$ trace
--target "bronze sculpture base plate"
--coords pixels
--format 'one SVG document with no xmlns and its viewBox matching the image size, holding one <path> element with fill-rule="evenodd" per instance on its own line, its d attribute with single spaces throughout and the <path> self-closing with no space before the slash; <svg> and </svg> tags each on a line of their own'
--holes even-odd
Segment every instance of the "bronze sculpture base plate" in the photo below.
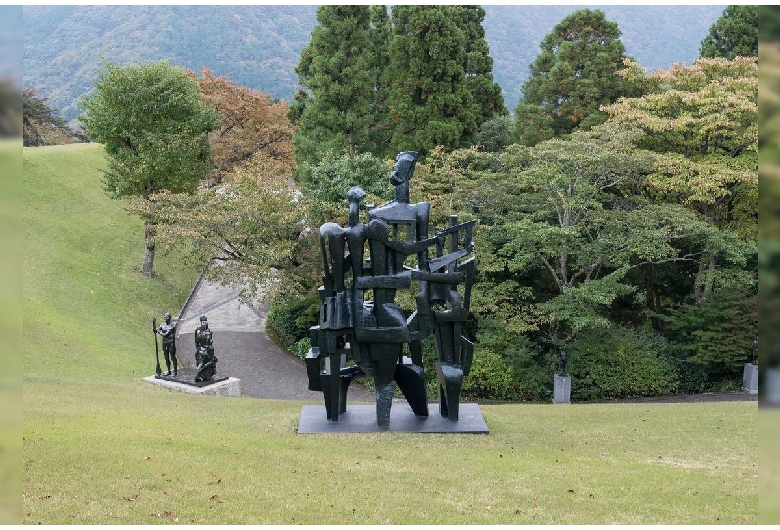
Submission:
<svg viewBox="0 0 780 530">
<path fill-rule="evenodd" d="M 227 380 L 228 376 L 216 376 L 209 380 L 196 382 L 195 377 L 197 370 L 190 368 L 181 368 L 177 371 L 177 375 L 155 375 L 155 378 L 164 380 L 174 382 L 195 386 L 200 388 L 208 386 L 212 384 Z"/>
<path fill-rule="evenodd" d="M 304 405 L 302 409 L 297 432 L 301 434 L 324 433 L 394 432 L 447 433 L 488 434 L 490 433 L 477 403 L 460 403 L 458 421 L 452 421 L 440 415 L 438 403 L 429 404 L 429 417 L 415 416 L 408 403 L 394 403 L 391 409 L 389 428 L 382 428 L 376 425 L 376 405 L 347 405 L 347 411 L 339 416 L 339 421 L 331 421 L 327 419 L 325 405 Z"/>
</svg>

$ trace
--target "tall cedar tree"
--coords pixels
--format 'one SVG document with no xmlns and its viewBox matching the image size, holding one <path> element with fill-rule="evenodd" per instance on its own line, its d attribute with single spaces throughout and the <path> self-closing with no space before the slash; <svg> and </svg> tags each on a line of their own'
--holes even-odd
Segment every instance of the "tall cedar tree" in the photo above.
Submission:
<svg viewBox="0 0 780 530">
<path fill-rule="evenodd" d="M 508 115 L 501 88 L 493 79 L 493 60 L 490 56 L 483 23 L 485 16 L 485 10 L 479 6 L 469 5 L 459 7 L 461 14 L 458 18 L 462 22 L 462 26 L 467 38 L 466 45 L 466 58 L 465 71 L 467 84 L 475 99 L 475 103 L 479 106 L 478 120 L 480 125 L 498 116 Z"/>
<path fill-rule="evenodd" d="M 391 135 L 391 126 L 388 101 L 391 78 L 387 66 L 390 61 L 390 44 L 392 37 L 392 23 L 386 6 L 382 5 L 371 6 L 372 42 L 372 47 L 376 69 L 373 89 L 374 93 L 371 126 L 368 132 L 369 136 L 369 143 L 367 151 L 378 157 L 392 158 L 398 153 L 393 153 L 390 145 Z"/>
<path fill-rule="evenodd" d="M 306 90 L 299 91 L 295 96 L 289 116 L 300 126 L 295 138 L 295 146 L 298 162 L 316 162 L 320 153 L 330 150 L 351 155 L 370 150 L 369 137 L 373 128 L 377 75 L 374 35 L 372 34 L 370 6 L 352 5 L 324 5 L 317 10 L 318 25 L 314 28 L 310 44 L 303 50 L 296 70 L 300 83 Z"/>
<path fill-rule="evenodd" d="M 700 50 L 700 57 L 705 58 L 723 57 L 729 59 L 733 59 L 738 56 L 753 57 L 758 56 L 758 11 L 756 5 L 730 5 L 710 28 L 708 35 L 702 40 Z"/>
<path fill-rule="evenodd" d="M 439 145 L 449 150 L 473 144 L 479 125 L 505 110 L 500 88 L 492 79 L 492 61 L 487 54 L 488 49 L 481 23 L 484 18 L 484 10 L 477 6 L 403 6 L 392 7 L 393 35 L 390 48 L 390 113 L 393 129 L 392 147 L 397 151 L 404 150 L 429 151 Z"/>
<path fill-rule="evenodd" d="M 217 128 L 220 122 L 219 114 L 203 101 L 198 83 L 184 68 L 163 61 L 133 64 L 125 66 L 109 62 L 98 73 L 93 94 L 81 98 L 80 105 L 85 114 L 80 118 L 91 139 L 103 144 L 108 156 L 108 171 L 103 171 L 105 191 L 111 198 L 136 197 L 147 200 L 160 191 L 191 192 L 212 169 L 208 139 L 208 133 Z M 155 252 L 156 217 L 152 214 L 145 217 L 145 251 L 141 272 L 148 276 L 154 276 L 153 263 Z"/>
<path fill-rule="evenodd" d="M 540 46 L 542 51 L 530 66 L 531 76 L 522 87 L 523 96 L 516 109 L 516 122 L 520 143 L 531 145 L 543 140 L 568 134 L 578 129 L 586 130 L 605 121 L 607 116 L 598 109 L 602 106 L 615 102 L 619 97 L 633 95 L 627 93 L 627 87 L 617 73 L 622 69 L 625 49 L 619 37 L 621 33 L 616 23 L 608 21 L 602 11 L 583 9 L 568 15 L 543 40 Z"/>
</svg>

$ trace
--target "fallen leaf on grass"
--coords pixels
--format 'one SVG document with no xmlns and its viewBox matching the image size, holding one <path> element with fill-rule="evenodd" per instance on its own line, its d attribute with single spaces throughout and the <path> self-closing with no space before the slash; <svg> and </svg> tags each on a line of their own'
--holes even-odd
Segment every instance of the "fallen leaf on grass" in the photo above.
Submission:
<svg viewBox="0 0 780 530">
<path fill-rule="evenodd" d="M 124 497 L 124 500 L 131 502 L 136 500 L 139 496 L 139 494 L 135 494 L 135 495 L 127 497 Z"/>
<path fill-rule="evenodd" d="M 216 494 L 213 494 L 210 498 L 210 500 L 216 500 L 220 497 Z"/>
</svg>

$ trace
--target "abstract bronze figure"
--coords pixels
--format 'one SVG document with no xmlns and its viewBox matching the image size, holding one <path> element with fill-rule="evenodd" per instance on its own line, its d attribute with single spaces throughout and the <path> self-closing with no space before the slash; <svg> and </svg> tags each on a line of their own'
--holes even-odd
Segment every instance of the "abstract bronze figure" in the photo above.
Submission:
<svg viewBox="0 0 780 530">
<path fill-rule="evenodd" d="M 417 159 L 416 152 L 402 152 L 397 157 L 389 182 L 395 186 L 395 200 L 368 210 L 368 224 L 361 223 L 359 204 L 366 194 L 358 186 L 348 190 L 349 222 L 345 229 L 334 223 L 325 223 L 320 229 L 320 242 L 324 268 L 323 285 L 319 290 L 321 304 L 319 324 L 310 329 L 312 347 L 306 359 L 310 389 L 323 391 L 328 419 L 335 421 L 345 412 L 348 386 L 354 378 L 373 376 L 376 389 L 377 425 L 388 428 L 393 395 L 397 384 L 416 416 L 428 417 L 421 342 L 431 334 L 435 335 L 438 357 L 436 368 L 440 399 L 440 414 L 457 422 L 462 382 L 470 368 L 474 345 L 464 336 L 463 327 L 467 319 L 475 270 L 473 257 L 464 261 L 473 251 L 473 230 L 476 220 L 459 224 L 456 216 L 450 216 L 450 226 L 429 238 L 429 202 L 409 204 L 409 185 Z M 410 289 L 414 281 L 419 284 L 415 311 L 404 311 L 395 301 L 397 289 Z M 367 245 L 370 259 L 363 261 Z M 436 256 L 432 258 L 429 253 L 434 247 Z M 458 285 L 463 285 L 463 293 L 457 292 Z"/>
</svg>

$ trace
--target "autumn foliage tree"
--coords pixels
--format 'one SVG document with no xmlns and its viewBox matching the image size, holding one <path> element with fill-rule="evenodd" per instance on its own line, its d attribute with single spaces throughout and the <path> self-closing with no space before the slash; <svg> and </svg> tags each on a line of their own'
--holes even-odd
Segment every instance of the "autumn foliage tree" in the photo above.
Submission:
<svg viewBox="0 0 780 530">
<path fill-rule="evenodd" d="M 648 180 L 656 199 L 685 204 L 703 217 L 710 225 L 736 234 L 738 238 L 730 246 L 709 249 L 701 258 L 695 290 L 696 301 L 710 297 L 715 283 L 735 281 L 722 276 L 729 270 L 719 270 L 718 259 L 730 253 L 750 252 L 750 247 L 755 245 L 757 230 L 758 169 L 757 164 L 758 138 L 758 70 L 757 57 L 738 57 L 733 60 L 721 58 L 696 60 L 692 66 L 674 65 L 667 71 L 660 70 L 648 76 L 632 61 L 621 74 L 630 83 L 640 84 L 648 92 L 644 97 L 623 99 L 605 109 L 613 123 L 640 128 L 645 134 L 637 142 L 638 146 L 656 153 L 655 167 Z"/>
<path fill-rule="evenodd" d="M 157 240 L 167 249 L 179 248 L 184 249 L 187 261 L 196 264 L 214 264 L 204 272 L 208 279 L 222 284 L 245 285 L 253 295 L 260 286 L 281 288 L 282 283 L 270 281 L 312 276 L 307 265 L 315 261 L 299 256 L 308 249 L 302 236 L 307 229 L 306 219 L 307 203 L 294 186 L 292 176 L 294 167 L 292 141 L 294 129 L 287 120 L 287 102 L 274 100 L 259 91 L 237 86 L 205 69 L 197 80 L 202 88 L 203 99 L 221 113 L 222 123 L 208 135 L 215 168 L 193 193 L 158 192 L 147 201 L 136 200 L 132 203 L 138 212 L 146 215 L 153 211 L 158 222 Z"/>
<path fill-rule="evenodd" d="M 205 69 L 197 79 L 201 89 L 203 100 L 221 114 L 221 123 L 217 129 L 209 133 L 209 141 L 212 161 L 214 168 L 209 177 L 210 184 L 217 184 L 238 167 L 251 161 L 255 154 L 262 152 L 269 162 L 277 166 L 281 172 L 287 174 L 292 170 L 293 159 L 291 138 L 294 131 L 292 126 L 287 118 L 288 104 L 282 101 L 275 101 L 269 96 L 259 91 L 236 85 L 223 76 L 216 76 L 211 70 Z"/>
</svg>

